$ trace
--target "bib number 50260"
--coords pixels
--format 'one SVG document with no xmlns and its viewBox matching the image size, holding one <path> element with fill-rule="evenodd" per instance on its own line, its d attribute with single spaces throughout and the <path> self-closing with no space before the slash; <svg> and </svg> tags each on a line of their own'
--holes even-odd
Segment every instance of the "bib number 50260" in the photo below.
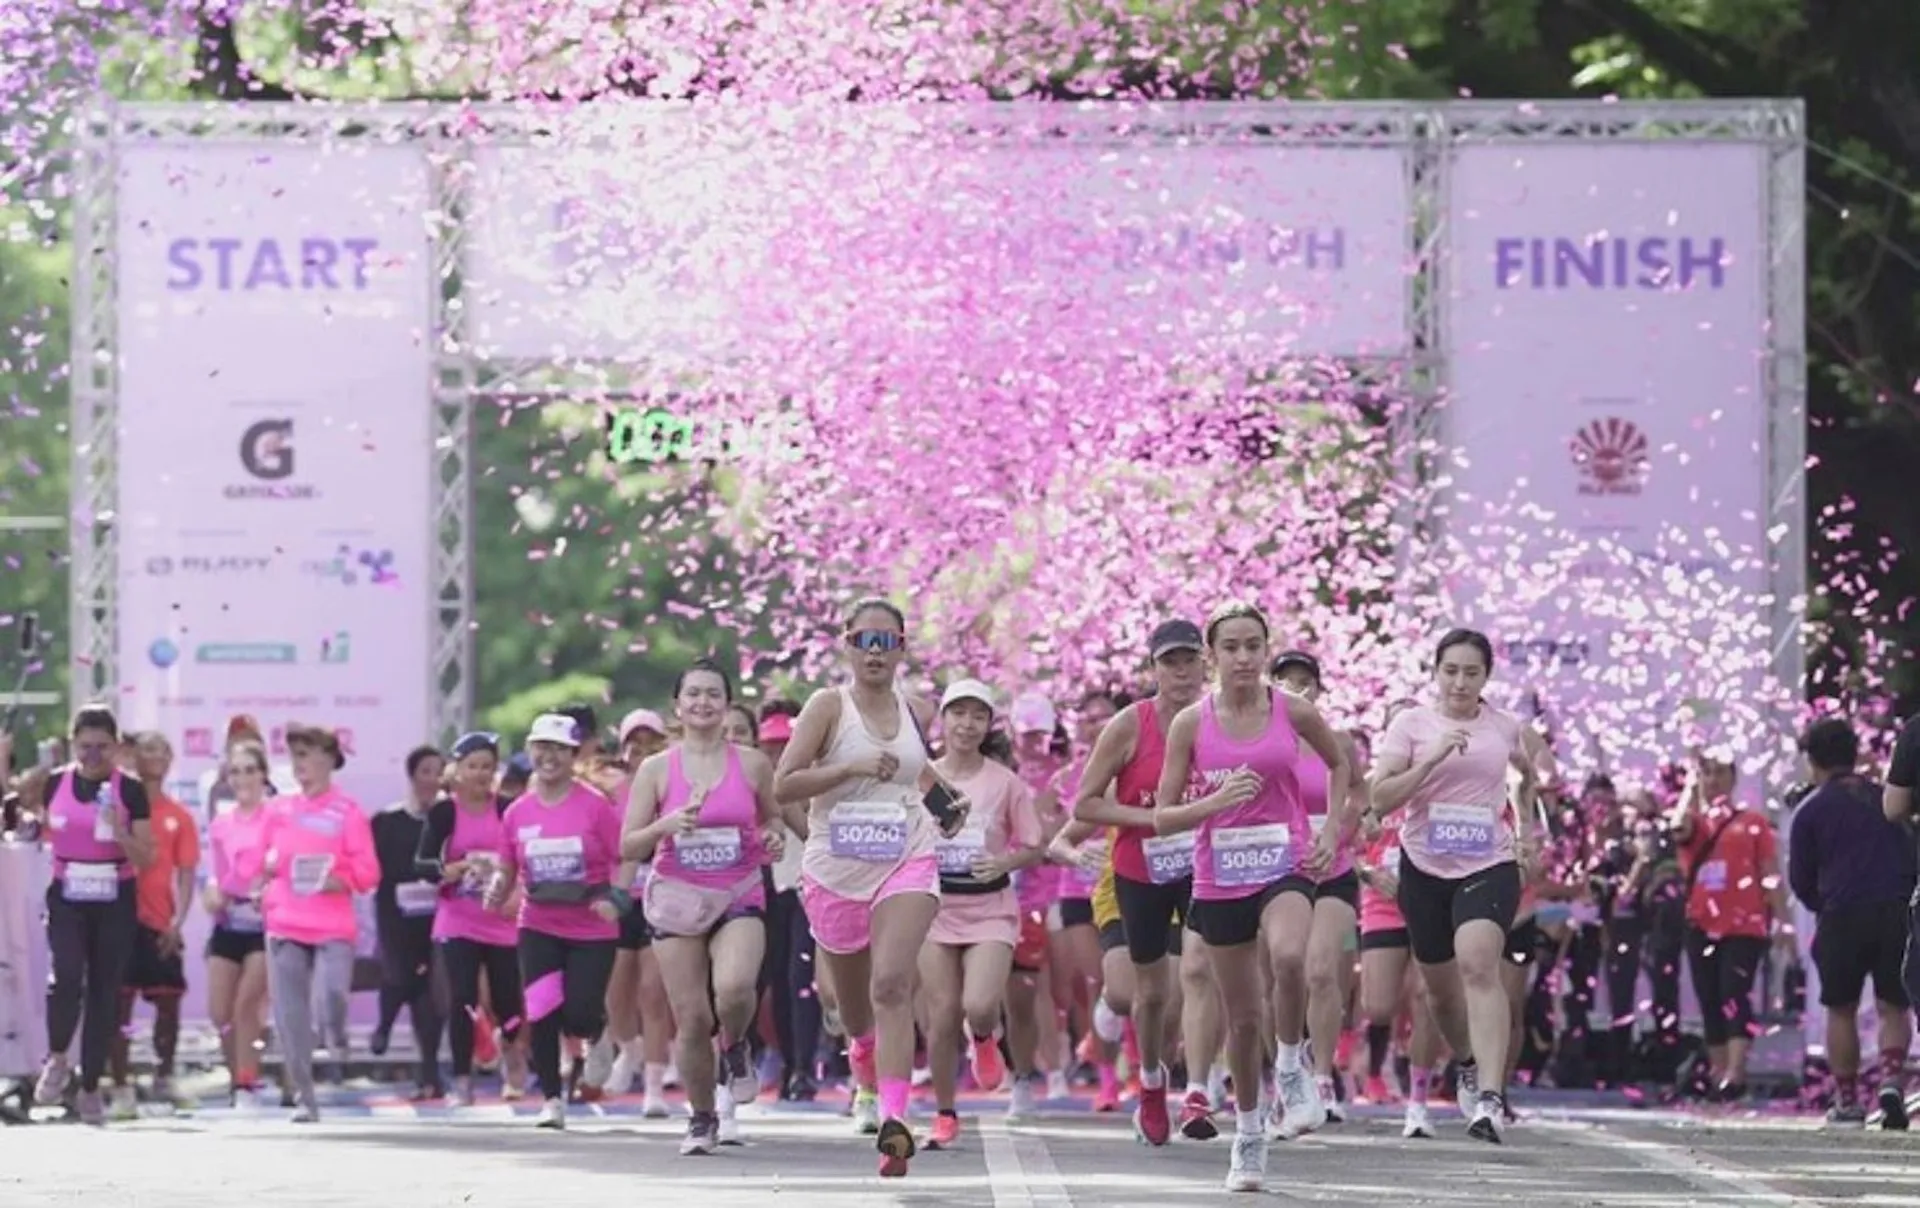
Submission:
<svg viewBox="0 0 1920 1208">
<path fill-rule="evenodd" d="M 888 802 L 845 802 L 833 808 L 829 816 L 828 836 L 830 853 L 837 857 L 871 863 L 895 863 L 905 855 L 907 820 L 904 806 Z"/>
</svg>

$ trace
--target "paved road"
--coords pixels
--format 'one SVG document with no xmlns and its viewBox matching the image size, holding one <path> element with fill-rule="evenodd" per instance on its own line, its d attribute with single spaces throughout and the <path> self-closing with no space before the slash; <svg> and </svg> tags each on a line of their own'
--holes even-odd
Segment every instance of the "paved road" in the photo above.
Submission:
<svg viewBox="0 0 1920 1208">
<path fill-rule="evenodd" d="M 1223 1201 L 1224 1145 L 1179 1143 L 1157 1152 L 1133 1143 L 1124 1119 L 1064 1113 L 1011 1129 L 992 1115 L 971 1118 L 960 1150 L 917 1158 L 908 1180 L 884 1183 L 873 1175 L 871 1144 L 849 1135 L 847 1121 L 833 1114 L 750 1109 L 741 1114 L 749 1145 L 697 1160 L 677 1156 L 678 1122 L 641 1120 L 629 1110 L 577 1109 L 570 1131 L 556 1136 L 531 1129 L 530 1108 L 482 1107 L 451 1114 L 394 1104 L 330 1116 L 318 1126 L 293 1127 L 276 1111 L 202 1110 L 191 1116 L 149 1118 L 103 1130 L 60 1124 L 0 1130 L 0 1204 L 10 1208 L 387 1208 L 517 1208 L 635 1202 L 738 1208 L 1171 1208 Z M 1524 1205 L 1528 1208 L 1613 1206 L 1920 1205 L 1920 1134 L 1833 1133 L 1801 1121 L 1764 1118 L 1702 1123 L 1678 1115 L 1599 1111 L 1540 1112 L 1515 1129 L 1498 1150 L 1466 1139 L 1453 1119 L 1435 1142 L 1404 1142 L 1390 1119 L 1358 1121 L 1272 1151 L 1269 1199 L 1313 1205 Z"/>
</svg>

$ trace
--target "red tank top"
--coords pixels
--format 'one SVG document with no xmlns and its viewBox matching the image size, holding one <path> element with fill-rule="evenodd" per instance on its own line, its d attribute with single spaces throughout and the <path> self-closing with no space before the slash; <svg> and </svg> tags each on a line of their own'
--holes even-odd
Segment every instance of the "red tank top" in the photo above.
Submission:
<svg viewBox="0 0 1920 1208">
<path fill-rule="evenodd" d="M 1146 699 L 1136 705 L 1139 723 L 1134 753 L 1116 778 L 1116 795 L 1119 805 L 1152 809 L 1165 758 L 1165 736 L 1160 725 L 1155 699 Z M 1113 867 L 1116 875 L 1137 883 L 1151 883 L 1141 843 L 1155 834 L 1152 827 L 1114 827 L 1111 843 Z"/>
</svg>

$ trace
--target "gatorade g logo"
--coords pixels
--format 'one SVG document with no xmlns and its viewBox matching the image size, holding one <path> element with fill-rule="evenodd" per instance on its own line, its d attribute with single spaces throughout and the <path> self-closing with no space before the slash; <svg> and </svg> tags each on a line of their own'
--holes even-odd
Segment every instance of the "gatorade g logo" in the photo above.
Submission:
<svg viewBox="0 0 1920 1208">
<path fill-rule="evenodd" d="M 279 481 L 291 477 L 294 471 L 294 452 L 292 442 L 293 423 L 290 419 L 261 420 L 247 428 L 240 441 L 239 452 L 242 465 L 251 476 L 262 481 Z"/>
</svg>

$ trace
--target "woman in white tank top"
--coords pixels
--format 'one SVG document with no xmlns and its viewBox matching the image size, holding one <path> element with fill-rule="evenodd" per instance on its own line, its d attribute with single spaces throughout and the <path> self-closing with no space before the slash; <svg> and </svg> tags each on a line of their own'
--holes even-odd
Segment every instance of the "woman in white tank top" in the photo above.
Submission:
<svg viewBox="0 0 1920 1208">
<path fill-rule="evenodd" d="M 895 683 L 905 652 L 904 618 L 899 609 L 883 600 L 864 600 L 853 606 L 845 634 L 852 684 L 814 693 L 798 718 L 776 774 L 775 795 L 784 804 L 808 802 L 800 895 L 815 937 L 820 969 L 831 988 L 846 1033 L 856 1082 L 855 1119 L 860 1132 L 877 1135 L 882 1177 L 903 1177 L 916 1146 L 906 1119 L 915 1033 L 912 998 L 915 968 L 940 904 L 935 822 L 923 804 L 924 793 L 937 779 L 923 735 L 933 709 L 902 694 Z M 950 832 L 964 823 L 966 804 L 962 797 L 947 822 Z"/>
</svg>

